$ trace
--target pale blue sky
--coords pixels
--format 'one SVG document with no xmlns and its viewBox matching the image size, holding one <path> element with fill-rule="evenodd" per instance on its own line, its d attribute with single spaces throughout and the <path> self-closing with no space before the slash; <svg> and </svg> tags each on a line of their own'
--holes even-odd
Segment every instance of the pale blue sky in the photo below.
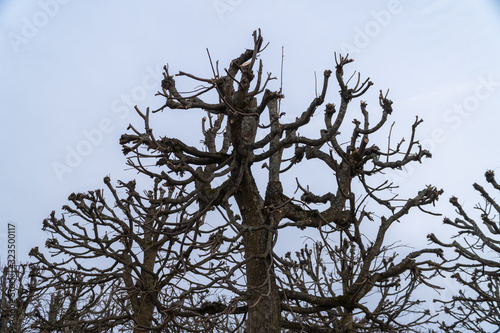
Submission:
<svg viewBox="0 0 500 333">
<path fill-rule="evenodd" d="M 396 121 L 395 135 L 407 137 L 416 114 L 425 119 L 417 135 L 435 157 L 414 168 L 393 176 L 404 193 L 412 194 L 424 184 L 433 184 L 446 190 L 439 207 L 452 215 L 447 200 L 454 193 L 470 208 L 480 199 L 473 194 L 471 184 L 475 181 L 483 183 L 484 170 L 500 168 L 498 149 L 498 125 L 500 118 L 500 7 L 497 1 L 488 0 L 465 1 L 368 1 L 352 3 L 345 1 L 259 1 L 239 0 L 180 1 L 114 1 L 98 2 L 59 0 L 24 1 L 4 0 L 0 2 L 0 102 L 3 118 L 0 134 L 2 149 L 0 206 L 2 214 L 2 229 L 7 221 L 15 221 L 19 226 L 18 243 L 20 256 L 24 261 L 31 246 L 43 246 L 46 236 L 40 230 L 42 220 L 53 210 L 59 211 L 71 192 L 102 188 L 102 177 L 131 179 L 135 174 L 126 171 L 118 140 L 130 122 L 141 124 L 129 106 L 136 104 L 141 108 L 158 106 L 162 100 L 153 96 L 159 86 L 162 66 L 168 63 L 173 72 L 183 70 L 209 77 L 210 69 L 205 49 L 209 48 L 213 58 L 219 59 L 222 67 L 252 44 L 251 32 L 259 27 L 270 45 L 263 55 L 265 70 L 279 75 L 282 45 L 285 51 L 283 107 L 289 117 L 299 114 L 314 96 L 314 71 L 320 76 L 325 69 L 334 69 L 333 52 L 349 52 L 356 62 L 348 68 L 371 78 L 375 85 L 365 99 L 376 113 L 378 90 L 390 89 L 395 111 L 391 117 Z M 441 224 L 440 217 L 394 229 L 394 234 L 411 232 L 412 238 L 425 245 L 425 235 Z M 185 134 L 185 128 L 171 118 L 161 125 L 170 137 Z M 329 98 L 336 103 L 337 85 L 332 81 Z M 78 150 L 88 155 L 77 158 L 69 155 Z M 6 249 L 0 244 L 0 259 L 5 260 Z"/>
</svg>

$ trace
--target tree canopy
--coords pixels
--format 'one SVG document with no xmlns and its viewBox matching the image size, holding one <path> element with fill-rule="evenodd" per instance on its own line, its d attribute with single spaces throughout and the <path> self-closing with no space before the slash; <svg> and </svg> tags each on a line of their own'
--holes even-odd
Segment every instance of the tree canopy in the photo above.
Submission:
<svg viewBox="0 0 500 333">
<path fill-rule="evenodd" d="M 393 144 L 388 120 L 394 109 L 387 93 L 379 92 L 376 110 L 369 110 L 368 103 L 361 99 L 374 83 L 358 74 L 343 74 L 353 61 L 348 55 L 335 55 L 335 71 L 325 69 L 320 90 L 308 105 L 292 111 L 295 120 L 286 122 L 280 105 L 285 96 L 281 89 L 271 90 L 273 74 L 264 74 L 262 54 L 266 46 L 259 30 L 253 33 L 253 45 L 222 68 L 209 57 L 213 76 L 206 78 L 181 71 L 173 75 L 165 65 L 159 98 L 165 99 L 163 105 L 155 110 L 135 108 L 143 123 L 143 128 L 131 125 L 120 140 L 128 165 L 138 173 L 136 180 L 113 182 L 109 176 L 104 177 L 104 189 L 71 194 L 61 216 L 53 212 L 43 223 L 43 229 L 51 234 L 46 243 L 50 256 L 35 247 L 30 253 L 37 265 L 32 277 L 37 280 L 37 287 L 65 292 L 67 302 L 76 299 L 69 316 L 49 320 L 39 313 L 38 327 L 60 331 L 76 325 L 81 332 L 110 331 L 114 328 L 139 332 L 244 332 L 385 332 L 418 331 L 435 316 L 422 306 L 414 291 L 420 286 L 436 288 L 429 280 L 437 273 L 443 260 L 441 248 L 422 248 L 403 254 L 385 235 L 395 222 L 405 223 L 410 212 L 418 208 L 426 213 L 443 192 L 432 185 L 426 186 L 407 199 L 395 194 L 396 187 L 382 176 L 385 171 L 399 168 L 432 156 L 417 143 L 416 132 L 422 121 L 417 116 L 406 137 Z M 201 133 L 199 146 L 155 130 L 155 125 L 173 119 L 176 112 L 193 112 L 187 124 L 176 124 L 192 136 Z M 321 180 L 322 187 L 303 182 L 305 171 Z M 178 87 L 180 79 L 191 82 L 192 90 L 183 93 Z M 339 88 L 338 94 L 329 94 L 332 75 Z M 381 133 L 389 134 L 389 142 L 378 142 Z"/>
<path fill-rule="evenodd" d="M 450 275 L 464 287 L 449 300 L 438 300 L 443 306 L 445 312 L 450 318 L 441 323 L 441 327 L 448 332 L 461 332 L 465 329 L 476 332 L 486 332 L 484 327 L 486 323 L 500 328 L 500 264 L 498 260 L 500 253 L 500 230 L 498 220 L 498 214 L 500 214 L 500 206 L 485 188 L 477 183 L 473 183 L 473 187 L 484 199 L 484 204 L 478 204 L 474 207 L 479 213 L 479 218 L 473 218 L 464 208 L 457 197 L 450 198 L 450 202 L 456 209 L 458 217 L 453 220 L 445 217 L 444 224 L 453 226 L 456 230 L 453 242 L 445 241 L 443 237 L 438 237 L 433 233 L 429 234 L 428 238 L 435 243 L 445 248 L 452 248 L 457 255 L 445 269 L 454 274 Z M 497 182 L 493 170 L 488 170 L 485 174 L 486 181 L 496 190 L 500 190 L 500 186 Z"/>
</svg>

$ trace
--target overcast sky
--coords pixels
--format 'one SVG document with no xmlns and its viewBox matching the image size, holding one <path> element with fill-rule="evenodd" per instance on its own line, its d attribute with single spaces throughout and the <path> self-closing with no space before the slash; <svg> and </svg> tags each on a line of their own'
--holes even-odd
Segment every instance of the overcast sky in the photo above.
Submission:
<svg viewBox="0 0 500 333">
<path fill-rule="evenodd" d="M 438 1 L 283 1 L 216 0 L 202 1 L 89 1 L 51 0 L 29 1 L 0 0 L 0 102 L 2 117 L 0 136 L 2 142 L 0 260 L 5 261 L 7 221 L 16 222 L 18 229 L 18 256 L 25 262 L 30 247 L 43 245 L 47 236 L 40 230 L 43 219 L 66 203 L 69 193 L 102 188 L 102 178 L 109 174 L 113 180 L 134 178 L 134 174 L 126 170 L 118 139 L 129 123 L 141 124 L 131 108 L 136 105 L 143 109 L 160 105 L 163 101 L 154 95 L 160 84 L 162 66 L 168 63 L 173 73 L 182 70 L 203 76 L 211 75 L 206 50 L 225 67 L 230 60 L 252 46 L 252 30 L 261 28 L 264 39 L 271 44 L 262 55 L 265 70 L 279 76 L 282 46 L 284 50 L 283 90 L 286 97 L 282 106 L 290 119 L 301 113 L 314 97 L 314 71 L 320 77 L 325 69 L 334 69 L 334 52 L 349 53 L 355 61 L 346 69 L 360 71 L 363 77 L 370 77 L 375 85 L 365 99 L 376 112 L 378 90 L 390 90 L 389 96 L 394 102 L 394 112 L 390 119 L 396 122 L 396 136 L 408 135 L 416 114 L 426 121 L 419 127 L 418 138 L 434 154 L 432 159 L 389 177 L 400 185 L 403 193 L 413 193 L 424 184 L 433 184 L 446 191 L 437 208 L 454 218 L 447 199 L 454 194 L 469 208 L 481 199 L 472 191 L 472 182 L 485 183 L 483 175 L 487 169 L 499 169 L 498 128 L 500 117 L 500 2 L 491 0 L 461 1 L 446 0 Z M 440 227 L 442 218 L 430 218 L 394 228 L 395 233 L 408 234 L 425 244 L 425 235 Z M 169 129 L 168 136 L 184 134 L 186 126 L 170 119 L 163 126 Z M 336 98 L 337 84 L 332 81 L 330 98 Z"/>
</svg>

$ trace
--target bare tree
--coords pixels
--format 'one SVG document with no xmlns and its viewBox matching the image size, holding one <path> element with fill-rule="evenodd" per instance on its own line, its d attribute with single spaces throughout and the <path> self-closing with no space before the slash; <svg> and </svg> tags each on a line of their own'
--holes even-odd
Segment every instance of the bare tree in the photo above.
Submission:
<svg viewBox="0 0 500 333">
<path fill-rule="evenodd" d="M 28 264 L 15 265 L 11 264 L 3 267 L 0 277 L 0 292 L 1 300 L 0 323 L 0 332 L 30 332 L 31 325 L 34 321 L 29 312 L 33 309 L 33 304 L 40 299 L 42 293 L 36 292 L 34 288 L 35 282 L 32 277 L 31 270 Z"/>
<path fill-rule="evenodd" d="M 84 280 L 83 276 L 78 271 L 65 273 L 49 271 L 44 274 L 37 269 L 37 273 L 32 275 L 38 280 L 35 289 L 41 291 L 43 296 L 36 303 L 31 305 L 30 315 L 33 319 L 32 328 L 36 328 L 38 332 L 59 332 L 63 333 L 78 332 L 117 332 L 116 327 L 123 323 L 126 315 L 122 313 L 122 308 L 112 298 L 114 285 L 110 283 L 95 285 Z"/>
<path fill-rule="evenodd" d="M 496 326 L 500 329 L 500 263 L 498 259 L 500 254 L 500 226 L 498 219 L 500 212 L 500 206 L 495 200 L 481 185 L 474 183 L 473 187 L 484 199 L 484 204 L 477 204 L 474 208 L 479 211 L 478 218 L 474 218 L 467 213 L 457 197 L 451 197 L 450 202 L 455 207 L 459 217 L 452 221 L 448 218 L 444 218 L 444 224 L 450 225 L 456 228 L 457 232 L 452 242 L 444 242 L 433 234 L 428 235 L 430 240 L 443 247 L 453 249 L 458 255 L 454 265 L 445 269 L 453 273 L 451 277 L 457 280 L 464 288 L 450 300 L 439 300 L 443 305 L 444 311 L 453 319 L 440 325 L 448 332 L 461 332 L 465 329 L 476 332 L 487 332 L 485 324 Z M 500 186 L 495 179 L 494 172 L 490 170 L 485 173 L 486 181 L 491 184 L 494 189 L 500 190 Z"/>
<path fill-rule="evenodd" d="M 385 239 L 387 230 L 411 211 L 434 203 L 443 191 L 428 185 L 410 198 L 400 198 L 392 192 L 397 188 L 382 177 L 384 170 L 397 169 L 431 155 L 419 145 L 415 137 L 416 129 L 422 121 L 416 117 L 409 139 L 390 146 L 391 127 L 386 151 L 369 142 L 372 136 L 379 134 L 393 110 L 391 101 L 380 91 L 378 101 L 382 111 L 374 126 L 370 124 L 367 102 L 359 101 L 361 121 L 354 119 L 349 130 L 348 106 L 367 92 L 372 82 L 357 75 L 352 87 L 344 77 L 344 68 L 353 60 L 343 56 L 335 56 L 335 78 L 340 88 L 340 102 L 325 104 L 322 125 L 312 118 L 326 99 L 332 70 L 324 71 L 321 91 L 293 121 L 285 122 L 280 108 L 283 92 L 268 90 L 273 75 L 263 75 L 263 64 L 259 57 L 265 48 L 260 30 L 253 33 L 253 48 L 245 51 L 222 70 L 209 56 L 213 77 L 205 78 L 182 72 L 172 76 L 167 66 L 159 95 L 166 99 L 164 105 L 155 111 L 135 109 L 145 123 L 143 131 L 131 125 L 120 140 L 129 166 L 153 181 L 152 189 L 147 189 L 144 178 L 119 185 L 127 194 L 122 198 L 107 176 L 104 181 L 114 204 L 110 205 L 101 190 L 69 196 L 75 208 L 65 206 L 64 211 L 79 221 L 71 225 L 53 213 L 43 226 L 54 235 L 46 244 L 61 261 L 54 263 L 38 251 L 32 253 L 41 265 L 50 269 L 55 276 L 77 270 L 89 289 L 113 283 L 108 293 L 117 304 L 121 304 L 126 317 L 115 317 L 134 327 L 136 332 L 153 330 L 167 332 L 212 331 L 278 332 L 282 330 L 312 332 L 415 331 L 433 319 L 412 294 L 419 285 L 427 284 L 440 265 L 430 259 L 441 254 L 441 249 L 426 248 L 399 255 L 396 246 Z M 185 112 L 206 112 L 201 121 L 202 149 L 180 139 L 156 135 L 151 125 L 156 112 Z M 309 165 L 331 191 L 317 195 L 311 186 L 302 184 L 301 165 Z M 177 87 L 178 79 L 186 79 L 197 85 L 191 92 L 180 92 Z M 304 247 L 294 245 L 301 234 L 309 237 Z M 196 125 L 191 122 L 184 126 L 190 133 Z M 317 133 L 305 137 L 300 134 L 312 129 Z M 59 289 L 69 283 L 58 279 Z M 283 240 L 284 235 L 292 235 L 292 241 Z M 285 254 L 283 247 L 296 249 Z"/>
<path fill-rule="evenodd" d="M 78 273 L 72 272 L 67 274 L 63 280 L 67 282 L 64 290 L 53 288 L 54 284 L 47 283 L 48 280 L 55 281 L 53 274 L 46 274 L 35 265 L 31 264 L 21 264 L 13 266 L 4 267 L 3 273 L 0 277 L 1 306 L 0 318 L 1 332 L 10 332 L 14 333 L 29 332 L 109 332 L 114 326 L 110 316 L 114 304 L 101 304 L 97 302 L 88 302 L 89 298 L 83 291 L 87 288 L 84 284 L 67 286 L 69 282 L 74 280 Z M 96 310 L 107 305 L 108 309 L 103 313 L 106 317 L 105 323 L 99 323 Z"/>
<path fill-rule="evenodd" d="M 197 224 L 199 224 L 201 213 L 191 214 L 186 209 L 194 200 L 193 196 L 185 196 L 181 186 L 177 192 L 175 186 L 162 187 L 158 178 L 151 189 L 142 194 L 136 191 L 136 182 L 120 183 L 119 189 L 125 189 L 125 196 L 121 197 L 116 188 L 112 186 L 108 176 L 104 180 L 114 204 L 108 204 L 102 190 L 70 195 L 69 199 L 75 207 L 66 206 L 62 207 L 68 214 L 79 218 L 79 222 L 69 225 L 64 217 L 57 219 L 54 212 L 44 222 L 44 229 L 61 238 L 62 242 L 54 237 L 47 240 L 46 246 L 53 251 L 52 255 L 63 259 L 59 262 L 52 262 L 36 248 L 30 252 L 46 270 L 52 273 L 45 283 L 50 287 L 65 291 L 73 302 L 81 302 L 82 297 L 87 298 L 84 308 L 75 306 L 74 314 L 80 319 L 80 330 L 94 331 L 98 327 L 121 327 L 126 330 L 134 326 L 134 332 L 163 329 L 171 321 L 172 313 L 181 303 L 189 306 L 188 298 L 194 302 L 198 302 L 206 297 L 206 290 L 196 291 L 196 282 L 190 281 L 186 274 L 191 270 L 190 255 L 203 245 L 198 239 Z M 66 319 L 59 323 L 59 328 L 72 322 Z M 187 313 L 187 317 L 199 315 L 196 313 Z M 44 323 L 48 325 L 54 322 L 50 320 Z M 109 311 L 120 307 L 119 311 Z M 69 279 L 69 273 L 75 274 Z M 173 212 L 178 217 L 172 218 Z"/>
</svg>

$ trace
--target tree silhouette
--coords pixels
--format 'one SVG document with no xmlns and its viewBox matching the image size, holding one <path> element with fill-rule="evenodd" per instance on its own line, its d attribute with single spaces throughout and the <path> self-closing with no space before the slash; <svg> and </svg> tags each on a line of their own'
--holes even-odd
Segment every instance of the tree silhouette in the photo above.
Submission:
<svg viewBox="0 0 500 333">
<path fill-rule="evenodd" d="M 500 213 L 500 207 L 493 197 L 479 184 L 474 183 L 473 187 L 484 199 L 484 205 L 479 204 L 474 207 L 480 212 L 480 219 L 475 219 L 469 215 L 460 203 L 457 197 L 450 198 L 451 204 L 455 207 L 459 217 L 452 221 L 448 218 L 444 218 L 444 224 L 451 225 L 458 230 L 452 242 L 444 242 L 433 234 L 428 235 L 430 240 L 443 247 L 453 249 L 458 255 L 454 265 L 445 269 L 453 273 L 452 277 L 465 287 L 449 300 L 440 301 L 443 305 L 444 311 L 452 318 L 446 322 L 441 323 L 441 327 L 448 332 L 461 332 L 465 329 L 476 332 L 487 332 L 483 325 L 488 324 L 500 327 L 500 265 L 498 258 L 500 251 L 500 227 L 497 221 Z M 485 173 L 486 181 L 492 185 L 494 189 L 500 190 L 500 185 L 496 182 L 494 172 L 490 170 Z"/>
<path fill-rule="evenodd" d="M 272 74 L 264 75 L 261 53 L 265 48 L 260 30 L 253 33 L 253 47 L 234 59 L 222 71 L 209 55 L 213 77 L 203 78 L 182 71 L 172 76 L 167 66 L 159 95 L 166 101 L 157 111 L 135 109 L 145 123 L 142 130 L 131 125 L 120 141 L 129 166 L 138 172 L 139 179 L 113 186 L 109 177 L 104 178 L 107 194 L 100 190 L 70 195 L 73 207 L 64 206 L 65 215 L 71 215 L 72 224 L 54 214 L 44 221 L 44 229 L 55 235 L 46 242 L 58 262 L 53 262 L 38 250 L 30 253 L 56 277 L 63 273 L 78 271 L 80 278 L 77 282 L 58 279 L 58 289 L 82 283 L 91 291 L 100 286 L 108 291 L 101 295 L 122 307 L 111 319 L 134 328 L 134 332 L 155 331 L 175 332 L 202 331 L 278 332 L 282 330 L 314 332 L 415 331 L 433 318 L 412 295 L 417 287 L 428 282 L 440 265 L 430 259 L 441 256 L 441 249 L 425 248 L 398 256 L 397 248 L 385 239 L 387 230 L 412 210 L 434 203 L 443 191 L 428 185 L 412 197 L 403 199 L 393 193 L 396 187 L 383 178 L 384 170 L 401 168 L 432 154 L 422 149 L 415 137 L 416 129 L 422 121 L 417 117 L 411 129 L 410 138 L 384 150 L 370 143 L 370 137 L 381 132 L 393 110 L 391 101 L 381 91 L 378 100 L 381 113 L 374 126 L 370 123 L 367 103 L 360 100 L 360 111 L 348 110 L 348 106 L 367 92 L 373 82 L 358 75 L 354 84 L 344 78 L 344 68 L 353 61 L 346 56 L 335 56 L 335 72 L 325 70 L 321 91 L 293 121 L 285 122 L 280 107 L 284 92 L 269 90 Z M 194 120 L 182 125 L 189 134 L 187 141 L 156 134 L 151 125 L 163 122 L 164 117 L 178 112 L 206 113 L 201 120 L 202 148 L 188 143 L 197 126 Z M 315 115 L 326 99 L 332 73 L 340 88 L 340 104 L 326 103 L 321 124 Z M 190 92 L 180 92 L 176 86 L 184 79 L 197 86 Z M 301 180 L 312 175 L 321 178 L 320 185 L 306 184 Z M 347 121 L 356 113 L 362 120 Z M 320 194 L 312 188 L 328 188 Z"/>
<path fill-rule="evenodd" d="M 12 263 L 2 268 L 0 279 L 0 300 L 1 304 L 0 317 L 0 332 L 25 332 L 32 322 L 29 312 L 33 309 L 29 306 L 38 301 L 41 294 L 34 291 L 33 286 L 33 281 L 30 277 L 30 269 L 27 264 L 15 265 Z"/>
<path fill-rule="evenodd" d="M 69 272 L 65 274 L 60 272 L 56 276 L 49 272 L 45 272 L 36 265 L 30 264 L 18 264 L 4 267 L 0 276 L 0 292 L 1 300 L 0 323 L 1 332 L 17 333 L 26 332 L 112 332 L 117 322 L 113 318 L 117 308 L 114 303 L 102 303 L 104 296 L 109 289 L 109 284 L 104 284 L 90 291 L 87 284 L 83 282 L 78 272 Z M 57 279 L 64 281 L 64 287 L 58 288 Z M 103 286 L 108 290 L 102 290 Z M 95 297 L 101 293 L 101 297 Z"/>
</svg>

